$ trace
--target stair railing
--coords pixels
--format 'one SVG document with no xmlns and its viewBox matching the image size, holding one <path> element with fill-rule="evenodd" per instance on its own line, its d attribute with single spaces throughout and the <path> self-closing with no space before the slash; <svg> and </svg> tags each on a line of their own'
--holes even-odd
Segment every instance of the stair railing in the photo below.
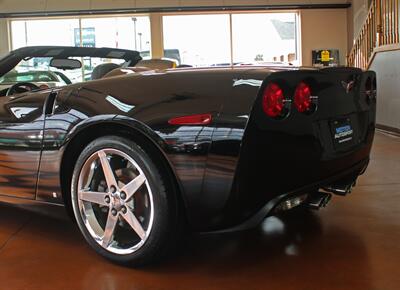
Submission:
<svg viewBox="0 0 400 290">
<path fill-rule="evenodd" d="M 400 39 L 399 34 L 399 14 L 399 0 L 373 0 L 370 7 L 365 21 L 358 36 L 355 41 L 352 49 L 347 58 L 347 65 L 357 67 L 364 69 L 367 69 L 372 59 L 375 48 L 387 45 L 399 44 Z"/>
</svg>

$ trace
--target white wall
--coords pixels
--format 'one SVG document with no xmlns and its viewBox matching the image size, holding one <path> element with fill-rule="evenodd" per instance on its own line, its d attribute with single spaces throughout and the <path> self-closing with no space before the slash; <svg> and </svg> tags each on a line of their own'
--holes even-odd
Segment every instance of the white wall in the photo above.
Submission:
<svg viewBox="0 0 400 290">
<path fill-rule="evenodd" d="M 370 69 L 375 71 L 377 74 L 377 89 L 378 93 L 377 100 L 377 123 L 390 128 L 387 129 L 393 128 L 400 132 L 400 99 L 399 95 L 400 85 L 400 71 L 398 63 L 400 62 L 400 45 L 397 50 L 381 52 L 377 54 L 372 63 Z"/>
</svg>

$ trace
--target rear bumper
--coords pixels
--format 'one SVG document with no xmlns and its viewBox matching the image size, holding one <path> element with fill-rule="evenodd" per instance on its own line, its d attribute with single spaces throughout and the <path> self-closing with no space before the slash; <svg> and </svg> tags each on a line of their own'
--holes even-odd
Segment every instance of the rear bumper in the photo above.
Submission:
<svg viewBox="0 0 400 290">
<path fill-rule="evenodd" d="M 368 166 L 369 162 L 369 157 L 359 162 L 350 168 L 334 175 L 330 177 L 308 185 L 290 192 L 279 195 L 267 202 L 264 206 L 243 222 L 239 224 L 225 229 L 208 232 L 209 233 L 215 233 L 232 232 L 246 230 L 255 227 L 261 223 L 265 218 L 273 213 L 275 207 L 283 201 L 289 198 L 304 194 L 313 192 L 319 189 L 335 183 L 348 182 L 355 182 L 359 176 L 363 174 Z"/>
</svg>

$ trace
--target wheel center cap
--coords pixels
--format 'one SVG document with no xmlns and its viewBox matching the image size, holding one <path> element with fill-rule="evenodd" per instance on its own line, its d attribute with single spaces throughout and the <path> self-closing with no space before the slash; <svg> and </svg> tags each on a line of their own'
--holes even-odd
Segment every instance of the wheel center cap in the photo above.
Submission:
<svg viewBox="0 0 400 290">
<path fill-rule="evenodd" d="M 118 193 L 116 194 L 112 197 L 112 204 L 113 208 L 115 208 L 118 212 L 122 208 L 124 204 L 123 205 L 123 201 L 120 197 Z"/>
</svg>

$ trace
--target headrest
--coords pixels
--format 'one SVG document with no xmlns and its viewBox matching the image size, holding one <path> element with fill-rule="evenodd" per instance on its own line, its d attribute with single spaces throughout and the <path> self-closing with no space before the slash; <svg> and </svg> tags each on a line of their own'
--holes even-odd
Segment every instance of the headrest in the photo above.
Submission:
<svg viewBox="0 0 400 290">
<path fill-rule="evenodd" d="M 113 70 L 120 67 L 120 66 L 114 63 L 104 63 L 106 64 L 101 64 L 95 67 L 92 73 L 91 78 L 93 80 L 97 80 L 102 78 L 107 74 Z"/>
<path fill-rule="evenodd" d="M 118 76 L 130 74 L 142 72 L 151 70 L 151 69 L 143 67 L 127 67 L 125 68 L 117 68 L 104 75 L 103 78 L 106 78 Z"/>
</svg>

